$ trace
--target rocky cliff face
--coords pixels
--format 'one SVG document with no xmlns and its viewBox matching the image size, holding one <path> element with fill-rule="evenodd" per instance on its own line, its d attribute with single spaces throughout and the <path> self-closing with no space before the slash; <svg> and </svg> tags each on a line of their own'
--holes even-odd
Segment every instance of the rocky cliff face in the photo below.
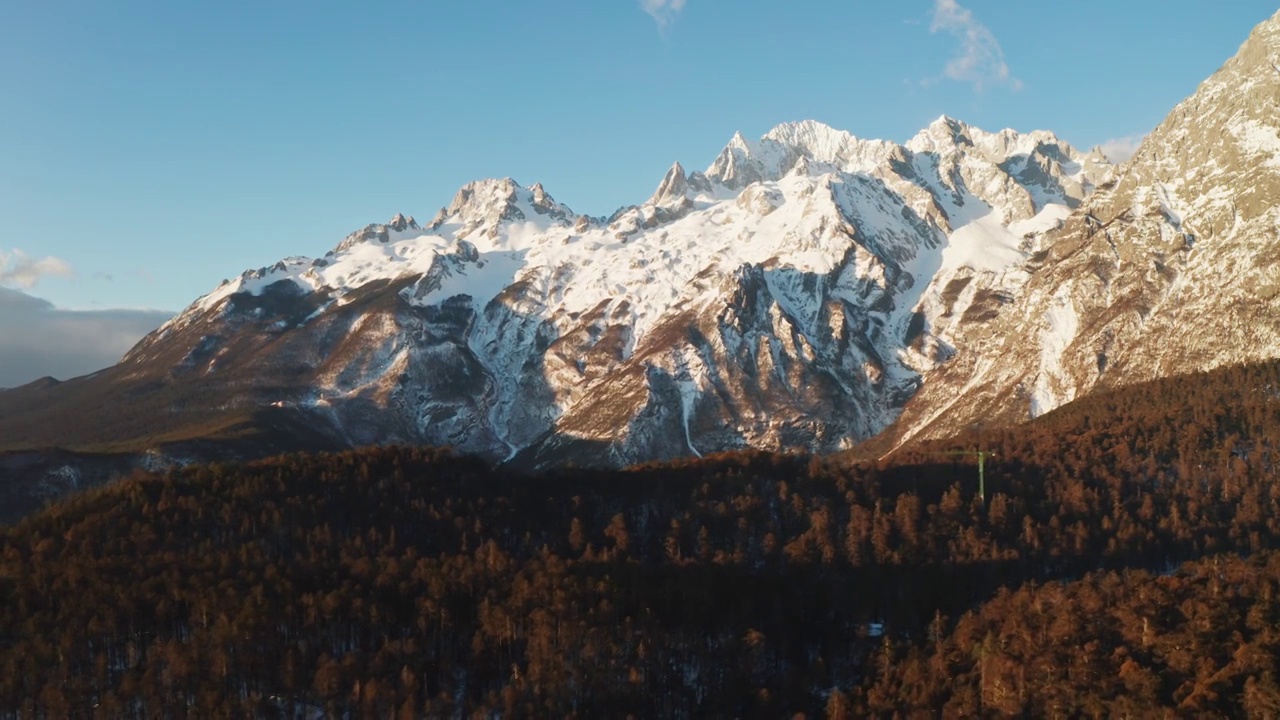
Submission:
<svg viewBox="0 0 1280 720">
<path fill-rule="evenodd" d="M 952 337 L 960 349 L 954 361 L 931 374 L 893 431 L 898 439 L 922 433 L 939 437 L 982 420 L 1018 421 L 1039 415 L 1095 389 L 1277 356 L 1280 350 L 1277 297 L 1280 293 L 1280 14 L 1261 24 L 1232 58 L 1148 136 L 1136 154 L 1117 171 L 1116 181 L 1090 196 L 1047 241 L 1020 296 L 983 333 L 960 327 Z"/>
</svg>

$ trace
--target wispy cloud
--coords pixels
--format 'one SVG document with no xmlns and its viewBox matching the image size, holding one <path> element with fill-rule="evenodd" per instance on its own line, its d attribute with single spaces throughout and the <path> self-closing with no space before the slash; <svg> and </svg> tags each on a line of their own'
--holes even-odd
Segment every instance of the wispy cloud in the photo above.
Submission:
<svg viewBox="0 0 1280 720">
<path fill-rule="evenodd" d="M 0 287 L 0 388 L 17 386 L 45 376 L 66 379 L 98 370 L 116 363 L 137 341 L 171 317 L 172 313 L 126 310 L 74 311 L 60 309 L 48 302 L 16 290 Z"/>
<path fill-rule="evenodd" d="M 960 40 L 960 46 L 956 55 L 949 60 L 943 71 L 944 76 L 952 80 L 972 84 L 977 92 L 982 92 L 990 86 L 1005 86 L 1015 90 L 1022 89 L 1022 82 L 1012 75 L 999 42 L 988 28 L 974 18 L 972 12 L 954 0 L 935 0 L 930 28 L 931 33 L 946 32 Z"/>
<path fill-rule="evenodd" d="M 1113 163 L 1119 163 L 1129 159 L 1137 150 L 1146 135 L 1135 134 L 1122 137 L 1109 139 L 1100 144 L 1099 148 L 1106 157 Z"/>
<path fill-rule="evenodd" d="M 687 0 L 640 0 L 641 8 L 654 19 L 660 31 L 665 31 L 684 8 Z"/>
<path fill-rule="evenodd" d="M 35 258 L 20 250 L 16 249 L 11 251 L 0 250 L 0 285 L 8 285 L 23 288 L 30 288 L 36 285 L 42 277 L 51 276 L 67 277 L 73 274 L 72 266 L 64 260 L 54 257 Z"/>
</svg>

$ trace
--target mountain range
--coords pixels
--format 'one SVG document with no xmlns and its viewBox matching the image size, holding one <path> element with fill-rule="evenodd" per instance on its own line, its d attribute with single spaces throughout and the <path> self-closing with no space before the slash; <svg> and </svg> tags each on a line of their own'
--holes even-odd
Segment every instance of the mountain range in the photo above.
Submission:
<svg viewBox="0 0 1280 720">
<path fill-rule="evenodd" d="M 225 282 L 149 335 L 111 369 L 61 383 L 50 379 L 0 393 L 0 447 L 26 459 L 50 446 L 82 451 L 134 453 L 140 463 L 163 464 L 221 453 L 252 455 L 282 450 L 392 443 L 444 445 L 497 462 L 615 466 L 750 447 L 832 453 L 859 445 L 884 454 L 910 440 L 1034 418 L 1097 389 L 1278 356 L 1280 335 L 1273 308 L 1280 285 L 1280 19 L 1280 13 L 1258 26 L 1233 58 L 1181 103 L 1124 164 L 1113 165 L 1098 151 L 1083 153 L 1049 132 L 985 131 L 942 116 L 904 144 L 862 139 L 813 121 L 782 124 L 755 141 L 736 134 L 703 172 L 672 165 L 649 199 L 605 217 L 580 216 L 541 187 L 498 178 L 468 184 L 427 223 L 402 214 L 350 234 L 320 258 L 288 258 Z"/>
</svg>

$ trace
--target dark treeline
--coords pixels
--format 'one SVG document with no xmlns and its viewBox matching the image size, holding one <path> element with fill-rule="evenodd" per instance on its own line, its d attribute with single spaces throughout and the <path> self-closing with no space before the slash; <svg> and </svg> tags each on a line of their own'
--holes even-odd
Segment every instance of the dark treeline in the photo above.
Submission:
<svg viewBox="0 0 1280 720">
<path fill-rule="evenodd" d="M 25 717 L 288 717 L 326 712 L 357 717 L 758 717 L 891 715 L 900 708 L 925 715 L 1140 716 L 1165 708 L 1196 715 L 1238 715 L 1277 703 L 1270 604 L 1280 564 L 1267 550 L 1280 546 L 1280 490 L 1273 481 L 1280 426 L 1280 363 L 1161 381 L 1085 400 L 1028 425 L 901 451 L 876 464 L 747 453 L 619 471 L 566 471 L 527 478 L 437 450 L 377 449 L 333 455 L 290 455 L 245 466 L 213 465 L 135 477 L 70 499 L 3 531 L 0 548 L 0 712 Z M 989 449 L 986 502 L 976 495 L 976 461 L 940 452 Z M 1170 578 L 1131 569 L 1161 571 L 1211 555 Z"/>
</svg>

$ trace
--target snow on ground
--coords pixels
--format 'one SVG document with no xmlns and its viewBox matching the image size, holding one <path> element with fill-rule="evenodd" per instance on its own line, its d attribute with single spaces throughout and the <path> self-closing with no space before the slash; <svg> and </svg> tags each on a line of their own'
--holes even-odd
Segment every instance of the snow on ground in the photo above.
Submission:
<svg viewBox="0 0 1280 720">
<path fill-rule="evenodd" d="M 1252 119 L 1231 127 L 1231 131 L 1236 136 L 1239 146 L 1250 154 L 1262 154 L 1271 156 L 1263 165 L 1280 170 L 1280 134 L 1275 127 L 1268 126 Z"/>
<path fill-rule="evenodd" d="M 446 256 L 453 260 L 436 271 L 440 285 L 414 302 L 433 304 L 457 295 L 468 295 L 481 308 L 515 280 L 552 275 L 561 280 L 556 303 L 566 312 L 586 312 L 606 301 L 627 298 L 639 336 L 683 298 L 709 267 L 714 275 L 729 276 L 741 267 L 779 260 L 780 266 L 806 273 L 827 274 L 839 265 L 852 242 L 839 229 L 844 220 L 841 207 L 858 216 L 861 231 L 869 235 L 887 232 L 906 239 L 916 234 L 889 203 L 874 195 L 875 187 L 833 177 L 789 176 L 764 185 L 772 210 L 761 216 L 759 205 L 698 198 L 702 208 L 672 222 L 618 237 L 615 230 L 597 223 L 579 233 L 568 223 L 507 222 L 496 225 L 497 232 L 467 231 L 464 223 L 450 220 L 431 233 L 419 231 L 384 244 L 370 240 L 318 261 L 295 257 L 259 274 L 250 273 L 206 296 L 199 305 L 206 310 L 237 291 L 259 294 L 272 284 L 288 280 L 308 291 L 325 288 L 341 295 L 376 280 L 426 275 Z M 524 201 L 519 203 L 525 217 L 537 217 Z"/>
<path fill-rule="evenodd" d="M 405 293 L 412 303 L 433 304 L 464 294 L 480 310 L 514 282 L 524 281 L 541 302 L 533 304 L 548 318 L 572 316 L 626 300 L 636 344 L 663 317 L 682 304 L 718 296 L 740 267 L 757 265 L 823 276 L 840 267 L 856 244 L 855 267 L 841 276 L 841 285 L 873 284 L 897 294 L 891 326 L 907 322 L 932 281 L 965 268 L 999 274 L 1024 262 L 1023 235 L 1050 229 L 1069 213 L 1061 198 L 1052 198 L 1034 218 L 1005 227 L 998 218 L 1007 214 L 972 193 L 1003 197 L 1000 182 L 968 191 L 940 175 L 939 156 L 909 158 L 919 177 L 913 186 L 896 173 L 888 159 L 915 150 L 932 152 L 960 148 L 954 133 L 968 133 L 979 143 L 981 156 L 964 159 L 965 163 L 985 163 L 992 175 L 1001 159 L 1031 153 L 1056 138 L 1047 133 L 987 133 L 942 117 L 904 148 L 884 141 L 863 140 L 814 122 L 786 123 L 753 144 L 736 135 L 681 207 L 678 196 L 622 211 L 613 223 L 577 216 L 548 197 L 540 186 L 525 189 L 509 179 L 480 181 L 462 188 L 452 205 L 424 230 L 414 225 L 399 231 L 387 226 L 318 260 L 292 257 L 268 269 L 247 273 L 203 298 L 184 317 L 213 308 L 238 291 L 259 294 L 275 283 L 290 281 L 304 291 L 328 290 L 340 304 L 350 291 L 376 281 L 426 276 L 428 282 Z M 929 212 L 938 207 L 954 230 L 949 238 L 930 232 L 912 212 Z M 734 171 L 764 178 L 732 190 L 717 180 Z M 819 309 L 796 306 L 809 296 L 793 292 L 787 312 L 798 317 L 817 317 Z M 911 280 L 886 289 L 885 267 L 891 263 L 907 271 Z M 885 183 L 938 201 L 908 200 Z"/>
<path fill-rule="evenodd" d="M 481 309 L 513 282 L 525 265 L 525 251 L 500 251 L 488 253 L 472 262 L 460 262 L 442 274 L 440 286 L 414 301 L 421 305 L 435 304 L 453 297 L 464 295 L 471 297 L 474 305 Z"/>
<path fill-rule="evenodd" d="M 1019 248 L 1021 238 L 1002 225 L 991 211 L 955 229 L 950 237 L 948 245 L 943 251 L 942 271 L 963 267 L 968 267 L 978 270 L 999 273 L 1025 260 L 1025 256 Z"/>
<path fill-rule="evenodd" d="M 694 445 L 690 429 L 690 422 L 695 404 L 700 394 L 696 381 L 690 380 L 678 380 L 678 385 L 681 397 L 681 409 L 683 428 L 687 447 L 698 457 L 703 457 Z"/>
<path fill-rule="evenodd" d="M 1068 346 L 1074 340 L 1079 328 L 1079 319 L 1072 302 L 1070 285 L 1063 285 L 1055 295 L 1045 317 L 1045 325 L 1041 337 L 1041 363 L 1031 401 L 1031 417 L 1038 417 L 1073 399 L 1073 393 L 1067 393 L 1065 397 L 1059 394 L 1056 384 L 1064 374 L 1062 359 Z"/>
<path fill-rule="evenodd" d="M 1067 205 L 1059 203 L 1047 203 L 1037 215 L 1030 219 L 1012 222 L 1008 227 L 1009 232 L 1020 238 L 1030 234 L 1038 234 L 1050 231 L 1056 228 L 1069 217 L 1072 211 Z"/>
</svg>

